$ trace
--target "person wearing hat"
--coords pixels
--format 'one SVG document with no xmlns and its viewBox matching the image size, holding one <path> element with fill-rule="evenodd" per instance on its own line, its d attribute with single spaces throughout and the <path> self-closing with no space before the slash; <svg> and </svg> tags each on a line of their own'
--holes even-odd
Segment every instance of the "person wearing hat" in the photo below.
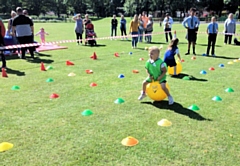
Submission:
<svg viewBox="0 0 240 166">
<path fill-rule="evenodd" d="M 172 16 L 171 18 L 169 14 L 170 13 L 166 13 L 166 16 L 163 21 L 164 29 L 166 40 L 167 44 L 168 42 L 168 34 L 170 38 L 171 41 L 172 39 L 172 35 L 171 30 L 173 22 Z"/>
<path fill-rule="evenodd" d="M 182 23 L 182 24 L 187 30 L 188 47 L 188 52 L 184 55 L 189 55 L 190 53 L 190 49 L 192 43 L 193 54 L 196 55 L 195 48 L 197 36 L 197 31 L 200 24 L 200 23 L 199 19 L 195 16 L 196 10 L 195 8 L 191 8 L 190 11 L 190 16 L 185 19 Z"/>
</svg>

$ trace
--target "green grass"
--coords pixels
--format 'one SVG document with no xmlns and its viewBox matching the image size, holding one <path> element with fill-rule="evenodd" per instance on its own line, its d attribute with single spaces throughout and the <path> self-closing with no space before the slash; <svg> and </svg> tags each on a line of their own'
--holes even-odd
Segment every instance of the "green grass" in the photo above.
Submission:
<svg viewBox="0 0 240 166">
<path fill-rule="evenodd" d="M 143 99 L 145 103 L 141 103 L 137 99 L 140 93 L 142 81 L 146 78 L 144 64 L 148 57 L 148 52 L 142 49 L 151 45 L 161 45 L 153 44 L 139 43 L 139 49 L 131 49 L 131 42 L 121 41 L 99 40 L 100 47 L 77 46 L 73 43 L 61 44 L 69 48 L 65 50 L 50 51 L 42 53 L 36 60 L 21 60 L 16 57 L 10 58 L 7 62 L 9 78 L 1 78 L 0 109 L 0 142 L 10 142 L 14 144 L 13 149 L 0 154 L 0 165 L 12 166 L 75 165 L 79 166 L 90 165 L 162 165 L 166 166 L 181 165 L 217 165 L 221 166 L 230 165 L 238 165 L 240 136 L 239 121 L 239 84 L 240 62 L 230 65 L 226 63 L 239 58 L 239 47 L 231 45 L 223 46 L 223 35 L 218 35 L 216 51 L 217 58 L 200 56 L 206 51 L 207 38 L 205 34 L 199 34 L 196 49 L 198 55 L 196 60 L 191 60 L 191 56 L 184 56 L 187 46 L 185 38 L 185 31 L 180 24 L 175 24 L 173 29 L 178 31 L 177 35 L 180 40 L 179 46 L 181 55 L 184 60 L 182 73 L 193 76 L 197 79 L 188 81 L 180 79 L 167 77 L 170 87 L 170 91 L 176 103 L 171 107 L 167 105 L 167 100 L 160 103 L 152 103 L 150 98 Z M 35 25 L 36 32 L 41 26 L 48 32 L 47 41 L 54 41 L 75 38 L 73 23 L 47 23 Z M 109 18 L 94 22 L 96 31 L 99 37 L 110 36 Z M 128 136 L 133 136 L 139 140 L 139 145 L 132 147 L 125 147 L 121 145 L 121 140 Z M 165 118 L 169 120 L 174 124 L 166 128 L 158 126 L 157 122 Z M 44 72 L 40 70 L 40 62 L 44 62 L 45 66 L 51 65 L 55 69 Z M 153 42 L 164 43 L 165 39 L 163 35 L 154 35 Z M 201 109 L 197 112 L 193 112 L 187 109 L 191 104 L 197 104 Z M 86 109 L 90 109 L 95 113 L 87 118 L 80 113 Z M 211 100 L 217 94 L 224 100 L 221 102 L 215 102 Z M 50 100 L 49 96 L 53 93 L 58 93 L 61 98 Z M 125 103 L 118 105 L 113 102 L 120 97 L 124 99 Z M 99 59 L 94 62 L 90 57 L 95 50 Z M 223 90 L 231 86 L 236 91 L 233 93 L 227 93 Z M 65 60 L 70 60 L 76 64 L 73 66 L 66 66 Z M 155 24 L 154 32 L 162 32 L 162 28 Z M 13 85 L 21 86 L 19 91 L 10 90 Z M 85 73 L 85 69 L 92 69 L 95 73 L 89 74 Z M 88 85 L 94 81 L 99 85 L 93 88 Z M 199 30 L 205 32 L 206 24 L 202 24 Z M 53 78 L 55 82 L 49 83 L 44 82 L 49 78 Z M 77 75 L 71 78 L 67 76 L 71 71 Z M 131 73 L 133 69 L 137 69 L 141 72 L 137 74 Z M 200 70 L 207 70 L 207 75 L 201 75 Z M 125 74 L 125 79 L 119 79 L 118 74 Z M 214 67 L 216 71 L 208 71 L 208 67 Z M 225 64 L 224 68 L 217 67 L 221 63 Z M 115 52 L 120 54 L 119 58 L 114 57 Z M 222 23 L 219 30 L 223 31 Z M 236 29 L 240 32 L 239 24 Z M 138 61 L 142 57 L 146 60 Z M 165 50 L 167 45 L 163 44 Z M 132 51 L 132 55 L 127 54 Z"/>
</svg>

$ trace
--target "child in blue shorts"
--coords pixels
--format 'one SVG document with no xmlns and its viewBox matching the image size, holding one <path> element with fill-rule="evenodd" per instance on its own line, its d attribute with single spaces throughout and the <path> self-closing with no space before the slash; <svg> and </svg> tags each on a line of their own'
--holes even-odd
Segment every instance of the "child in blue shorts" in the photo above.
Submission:
<svg viewBox="0 0 240 166">
<path fill-rule="evenodd" d="M 177 66 L 175 59 L 175 57 L 176 53 L 178 57 L 180 62 L 181 62 L 181 58 L 178 47 L 177 46 L 179 41 L 178 38 L 174 38 L 169 45 L 167 51 L 165 53 L 163 61 L 168 65 L 166 66 L 173 67 L 174 67 L 174 75 L 176 75 L 176 64 Z"/>
<path fill-rule="evenodd" d="M 146 97 L 146 86 L 153 81 L 159 81 L 164 92 L 167 94 L 169 102 L 169 105 L 171 105 L 175 102 L 174 101 L 172 97 L 169 92 L 169 91 L 166 87 L 166 77 L 167 67 L 165 63 L 159 58 L 160 50 L 158 47 L 150 47 L 149 50 L 149 55 L 150 59 L 146 62 L 146 66 L 145 67 L 148 74 L 148 75 L 147 79 L 143 81 L 141 94 L 138 99 L 139 100 L 141 100 Z"/>
</svg>

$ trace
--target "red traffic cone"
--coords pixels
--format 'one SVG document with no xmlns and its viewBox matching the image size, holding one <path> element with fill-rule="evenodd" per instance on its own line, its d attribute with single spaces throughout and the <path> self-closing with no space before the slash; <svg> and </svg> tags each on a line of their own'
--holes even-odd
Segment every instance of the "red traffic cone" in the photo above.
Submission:
<svg viewBox="0 0 240 166">
<path fill-rule="evenodd" d="M 98 85 L 96 83 L 92 83 L 91 82 L 90 87 L 94 87 Z"/>
<path fill-rule="evenodd" d="M 41 71 L 46 71 L 45 67 L 43 62 L 41 62 Z"/>
<path fill-rule="evenodd" d="M 94 52 L 92 56 L 89 58 L 93 58 L 91 59 L 95 60 L 97 59 L 97 56 L 95 52 Z"/>
<path fill-rule="evenodd" d="M 114 53 L 115 58 L 116 57 L 119 57 L 119 54 L 118 53 Z"/>
<path fill-rule="evenodd" d="M 50 95 L 51 100 L 52 99 L 57 98 L 60 96 L 58 94 L 54 93 Z"/>
<path fill-rule="evenodd" d="M 74 63 L 70 61 L 66 61 L 66 64 L 67 66 L 74 65 Z"/>
<path fill-rule="evenodd" d="M 2 69 L 2 77 L 8 77 L 8 76 L 5 69 L 3 67 Z"/>
</svg>

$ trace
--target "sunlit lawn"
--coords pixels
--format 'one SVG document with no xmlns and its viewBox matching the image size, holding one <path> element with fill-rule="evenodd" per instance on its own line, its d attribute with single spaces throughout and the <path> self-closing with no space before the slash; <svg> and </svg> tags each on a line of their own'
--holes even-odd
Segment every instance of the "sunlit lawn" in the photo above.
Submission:
<svg viewBox="0 0 240 166">
<path fill-rule="evenodd" d="M 0 96 L 0 142 L 9 142 L 15 144 L 12 149 L 0 154 L 0 165 L 12 166 L 69 165 L 79 166 L 92 165 L 170 165 L 210 165 L 229 166 L 238 165 L 240 156 L 239 150 L 240 142 L 240 133 L 239 124 L 240 120 L 239 99 L 240 84 L 239 80 L 240 62 L 228 63 L 239 58 L 239 47 L 232 45 L 223 45 L 223 35 L 218 35 L 216 50 L 217 58 L 201 56 L 206 52 L 207 34 L 199 34 L 196 48 L 197 56 L 196 60 L 191 60 L 191 55 L 185 56 L 187 49 L 186 33 L 181 24 L 177 23 L 173 26 L 173 30 L 177 30 L 177 36 L 180 40 L 180 53 L 185 62 L 182 63 L 183 69 L 179 78 L 167 78 L 175 102 L 174 106 L 168 106 L 168 101 L 154 102 L 149 98 L 144 99 L 142 103 L 137 100 L 140 93 L 142 81 L 146 78 L 144 66 L 149 54 L 143 49 L 152 45 L 158 46 L 163 45 L 165 50 L 167 45 L 163 34 L 153 35 L 153 44 L 140 43 L 137 49 L 131 49 L 131 41 L 112 40 L 98 40 L 99 47 L 79 46 L 74 43 L 61 43 L 69 49 L 44 52 L 34 60 L 22 60 L 17 57 L 8 57 L 7 66 L 8 78 L 0 78 L 1 91 Z M 36 23 L 35 32 L 42 26 L 50 34 L 45 40 L 52 41 L 75 39 L 74 28 L 74 23 Z M 110 36 L 110 18 L 94 21 L 95 29 L 99 38 Z M 120 142 L 128 136 L 132 136 L 139 140 L 139 144 L 133 147 L 125 147 Z M 156 124 L 162 119 L 167 119 L 172 122 L 172 127 L 161 127 Z M 51 65 L 54 69 L 46 71 L 40 71 L 40 62 L 44 63 L 46 67 Z M 90 116 L 82 116 L 81 114 L 85 109 L 90 109 L 94 113 Z M 154 32 L 162 32 L 163 28 L 157 22 L 154 27 Z M 188 109 L 192 104 L 196 104 L 201 110 L 195 112 Z M 126 101 L 122 104 L 115 104 L 114 102 L 119 97 Z M 54 100 L 48 97 L 53 93 L 57 93 L 60 97 Z M 180 78 L 185 75 L 192 76 L 192 80 L 187 81 Z M 215 96 L 220 96 L 223 100 L 219 102 L 211 100 Z M 205 32 L 207 24 L 200 25 L 200 32 Z M 90 59 L 94 51 L 98 55 L 98 60 Z M 230 87 L 234 89 L 234 93 L 228 93 L 224 90 Z M 75 66 L 66 66 L 66 60 L 72 61 Z M 85 74 L 86 69 L 92 69 L 94 74 Z M 76 73 L 76 77 L 67 77 L 70 72 Z M 10 90 L 15 85 L 20 86 L 19 90 Z M 47 83 L 47 78 L 52 78 L 55 82 Z M 132 74 L 133 69 L 139 70 L 139 74 Z M 96 87 L 88 86 L 93 82 L 98 83 Z M 201 75 L 200 70 L 206 70 L 207 74 Z M 125 78 L 119 79 L 118 74 L 124 74 Z M 120 54 L 119 58 L 114 56 L 115 51 Z M 223 24 L 220 24 L 220 32 L 223 32 Z M 224 64 L 225 68 L 220 68 L 218 64 Z M 209 67 L 214 67 L 215 71 L 209 71 Z M 240 26 L 238 25 L 237 30 L 240 34 Z M 144 61 L 139 61 L 139 58 L 144 58 Z M 39 41 L 38 36 L 34 39 Z"/>
</svg>

